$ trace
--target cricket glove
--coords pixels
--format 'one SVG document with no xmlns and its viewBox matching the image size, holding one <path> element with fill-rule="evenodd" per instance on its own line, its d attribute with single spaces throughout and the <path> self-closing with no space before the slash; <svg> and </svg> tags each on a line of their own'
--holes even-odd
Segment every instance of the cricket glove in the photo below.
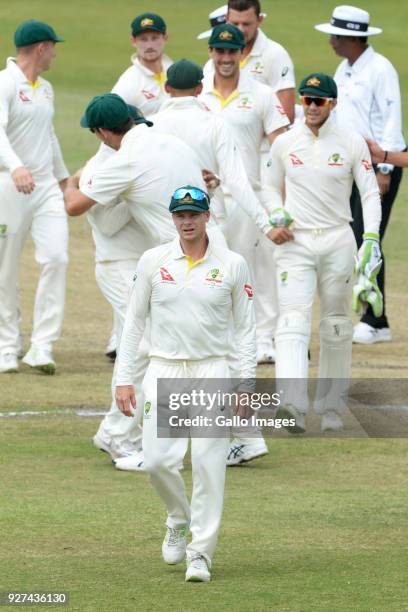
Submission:
<svg viewBox="0 0 408 612">
<path fill-rule="evenodd" d="M 375 280 L 382 265 L 381 251 L 379 243 L 379 238 L 377 234 L 363 234 L 363 242 L 358 252 L 356 263 L 355 272 L 359 274 L 363 274 L 372 284 Z"/>
<path fill-rule="evenodd" d="M 375 317 L 380 317 L 383 312 L 383 297 L 378 285 L 375 277 L 371 282 L 364 274 L 360 273 L 358 276 L 357 281 L 353 288 L 352 303 L 353 310 L 358 314 L 361 315 L 365 313 L 370 304 Z"/>
<path fill-rule="evenodd" d="M 272 211 L 270 215 L 269 220 L 270 225 L 274 228 L 286 227 L 289 228 L 293 221 L 292 217 L 291 217 L 290 213 L 283 208 L 277 208 Z"/>
</svg>

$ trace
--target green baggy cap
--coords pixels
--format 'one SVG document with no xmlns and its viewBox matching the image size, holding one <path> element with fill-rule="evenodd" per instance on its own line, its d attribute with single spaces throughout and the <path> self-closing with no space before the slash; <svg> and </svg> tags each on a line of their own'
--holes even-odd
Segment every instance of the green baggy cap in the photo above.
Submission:
<svg viewBox="0 0 408 612">
<path fill-rule="evenodd" d="M 174 192 L 170 203 L 169 210 L 172 214 L 179 211 L 187 211 L 187 210 L 195 212 L 202 213 L 209 210 L 209 197 L 207 193 L 201 189 L 190 185 L 187 185 L 179 188 Z"/>
<path fill-rule="evenodd" d="M 135 36 L 146 31 L 156 31 L 163 34 L 166 34 L 166 24 L 162 17 L 154 13 L 146 12 L 136 17 L 133 21 L 131 25 L 132 35 Z"/>
<path fill-rule="evenodd" d="M 35 20 L 30 20 L 21 24 L 17 29 L 14 35 L 14 42 L 16 47 L 18 48 L 45 41 L 62 42 L 65 40 L 57 35 L 52 27 L 46 23 Z"/>
<path fill-rule="evenodd" d="M 197 64 L 191 61 L 183 59 L 176 62 L 170 66 L 167 72 L 167 81 L 168 85 L 176 89 L 183 90 L 191 89 L 202 83 L 204 76 L 202 68 Z"/>
<path fill-rule="evenodd" d="M 321 97 L 337 98 L 337 84 L 331 76 L 321 73 L 312 73 L 303 79 L 299 87 L 299 93 L 302 95 L 309 95 Z"/>
<path fill-rule="evenodd" d="M 127 104 L 118 94 L 108 93 L 99 96 L 95 96 L 88 105 L 83 116 L 80 121 L 81 127 L 88 128 L 98 128 L 115 129 L 125 124 L 129 119 L 131 115 Z"/>
<path fill-rule="evenodd" d="M 227 23 L 216 26 L 212 31 L 208 44 L 210 48 L 218 48 L 241 49 L 245 48 L 245 39 L 243 33 L 235 26 Z"/>
</svg>

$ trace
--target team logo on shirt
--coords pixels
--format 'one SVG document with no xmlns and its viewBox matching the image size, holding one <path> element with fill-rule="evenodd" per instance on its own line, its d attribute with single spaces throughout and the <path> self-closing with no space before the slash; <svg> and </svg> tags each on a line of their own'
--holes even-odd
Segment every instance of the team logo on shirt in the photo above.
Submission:
<svg viewBox="0 0 408 612">
<path fill-rule="evenodd" d="M 303 163 L 296 154 L 292 153 L 290 153 L 289 156 L 289 158 L 292 164 L 292 166 L 299 166 L 303 165 Z"/>
<path fill-rule="evenodd" d="M 174 283 L 175 284 L 176 282 L 172 276 L 165 267 L 161 267 L 159 271 L 161 276 L 162 282 L 170 283 Z"/>
<path fill-rule="evenodd" d="M 238 106 L 237 104 L 237 108 L 244 109 L 249 109 L 253 108 L 253 102 L 247 95 L 240 100 Z"/>
<path fill-rule="evenodd" d="M 19 97 L 22 102 L 31 102 L 31 100 L 24 92 L 20 90 L 19 93 Z"/>
<path fill-rule="evenodd" d="M 250 72 L 256 74 L 263 74 L 264 70 L 264 66 L 263 62 L 259 61 L 257 61 L 255 65 L 251 68 Z"/>
<path fill-rule="evenodd" d="M 286 271 L 284 271 L 280 273 L 281 286 L 282 285 L 286 285 L 287 283 L 288 276 L 288 272 Z"/>
<path fill-rule="evenodd" d="M 343 166 L 344 164 L 344 160 L 339 153 L 335 153 L 331 155 L 328 160 L 328 165 L 331 166 Z"/>
<path fill-rule="evenodd" d="M 210 285 L 211 286 L 218 286 L 222 285 L 224 276 L 218 268 L 215 268 L 208 271 L 205 280 L 206 284 Z"/>
<path fill-rule="evenodd" d="M 0 237 L 2 236 L 6 236 L 7 234 L 7 224 L 0 224 Z"/>
<path fill-rule="evenodd" d="M 156 96 L 151 92 L 143 89 L 141 93 L 142 93 L 147 100 L 151 100 L 156 98 Z"/>
<path fill-rule="evenodd" d="M 252 286 L 248 284 L 244 284 L 244 290 L 250 300 L 252 300 L 254 295 Z"/>
<path fill-rule="evenodd" d="M 144 419 L 151 418 L 151 413 L 150 415 L 151 409 L 151 403 L 150 401 L 146 401 L 144 408 Z"/>
<path fill-rule="evenodd" d="M 371 162 L 369 160 L 363 159 L 361 162 L 364 167 L 368 173 L 369 172 L 372 171 L 373 168 Z"/>
</svg>

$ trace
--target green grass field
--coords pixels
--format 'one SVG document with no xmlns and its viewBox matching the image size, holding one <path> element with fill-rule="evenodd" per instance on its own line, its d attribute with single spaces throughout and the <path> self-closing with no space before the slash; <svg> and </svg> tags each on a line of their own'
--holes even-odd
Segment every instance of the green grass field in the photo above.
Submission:
<svg viewBox="0 0 408 612">
<path fill-rule="evenodd" d="M 144 475 L 114 472 L 107 458 L 89 444 L 99 420 L 62 413 L 81 406 L 96 409 L 108 407 L 111 366 L 102 356 L 111 323 L 111 312 L 96 287 L 93 275 L 93 248 L 86 220 L 72 218 L 68 291 L 63 335 L 55 350 L 58 366 L 56 377 L 44 377 L 22 368 L 18 375 L 2 375 L 0 412 L 47 411 L 48 417 L 0 418 L 0 590 L 69 590 L 71 610 L 112 612 L 131 611 L 271 610 L 296 612 L 401 611 L 408 609 L 406 582 L 407 514 L 406 440 L 344 439 L 269 439 L 270 455 L 247 467 L 228 471 L 224 521 L 214 565 L 214 581 L 208 585 L 184 584 L 183 568 L 164 567 L 160 554 L 164 517 L 162 508 Z M 11 4 L 0 3 L 0 56 L 13 55 L 12 34 L 20 21 L 30 18 L 48 20 L 67 41 L 58 46 L 58 58 L 48 76 L 56 92 L 56 127 L 68 166 L 74 172 L 96 149 L 94 137 L 78 127 L 81 113 L 92 96 L 110 90 L 117 77 L 130 64 L 129 24 L 135 15 L 146 10 L 158 11 L 167 19 L 170 35 L 168 54 L 174 58 L 187 57 L 204 63 L 207 44 L 195 40 L 197 33 L 207 28 L 207 14 L 218 5 L 206 0 L 139 3 L 103 0 L 78 1 L 16 0 Z M 406 315 L 408 304 L 406 285 L 408 189 L 406 179 L 402 184 L 385 243 L 387 258 L 389 314 L 395 339 L 393 344 L 355 349 L 353 357 L 354 377 L 408 377 Z M 328 45 L 326 36 L 313 30 L 313 24 L 328 20 L 334 4 L 315 0 L 275 0 L 262 3 L 268 16 L 263 30 L 288 48 L 295 63 L 297 79 L 314 70 L 333 72 L 338 62 Z M 401 1 L 363 3 L 372 15 L 372 24 L 384 27 L 384 34 L 374 39 L 375 48 L 391 59 L 400 75 L 405 115 L 408 119 L 408 68 L 405 43 L 408 6 Z M 28 347 L 33 295 L 38 276 L 31 245 L 27 245 L 21 268 L 23 329 Z M 312 374 L 316 373 L 317 347 L 315 336 L 312 345 Z M 261 368 L 262 376 L 273 376 L 273 368 Z M 190 471 L 183 472 L 190 487 Z"/>
</svg>

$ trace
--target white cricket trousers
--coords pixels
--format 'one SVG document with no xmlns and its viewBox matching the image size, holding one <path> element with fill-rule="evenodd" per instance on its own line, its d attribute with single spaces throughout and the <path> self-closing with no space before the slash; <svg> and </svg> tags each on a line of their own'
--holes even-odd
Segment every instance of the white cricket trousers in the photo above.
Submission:
<svg viewBox="0 0 408 612">
<path fill-rule="evenodd" d="M 116 375 L 116 361 L 113 371 L 111 386 L 111 408 L 100 424 L 97 435 L 116 450 L 121 453 L 122 443 L 129 441 L 137 449 L 142 448 L 142 419 L 144 400 L 143 402 L 142 383 L 148 363 L 148 343 L 144 337 L 139 350 L 134 383 L 136 391 L 137 407 L 133 418 L 126 417 L 117 407 L 115 399 Z M 119 351 L 120 341 L 124 324 L 127 306 L 139 258 L 125 260 L 100 262 L 96 264 L 95 273 L 96 281 L 103 295 L 112 307 L 115 314 L 115 330 L 117 341 L 117 351 Z"/>
<path fill-rule="evenodd" d="M 68 224 L 64 207 L 63 196 L 58 183 L 54 177 L 35 178 L 36 186 L 30 196 L 18 193 L 9 173 L 0 172 L 0 352 L 17 354 L 19 347 L 19 311 L 18 284 L 20 256 L 28 233 L 30 232 L 35 246 L 35 258 L 40 267 L 40 275 L 35 299 L 31 343 L 35 347 L 50 350 L 54 342 L 59 338 L 63 320 L 65 300 L 66 272 L 68 261 Z"/>
<path fill-rule="evenodd" d="M 228 437 L 212 438 L 191 438 L 191 451 L 193 490 L 190 504 L 187 498 L 183 479 L 178 469 L 188 449 L 189 438 L 159 438 L 157 430 L 157 381 L 161 378 L 192 378 L 196 379 L 211 378 L 230 378 L 230 372 L 226 359 L 211 359 L 196 361 L 169 361 L 152 357 L 143 382 L 143 388 L 146 402 L 150 402 L 150 411 L 144 415 L 143 428 L 144 469 L 149 473 L 152 484 L 163 501 L 167 510 L 167 527 L 177 528 L 188 525 L 193 539 L 187 548 L 187 555 L 197 552 L 204 556 L 211 563 L 218 537 L 222 514 L 225 482 L 226 460 L 229 442 Z"/>
<path fill-rule="evenodd" d="M 320 299 L 320 345 L 319 378 L 346 378 L 350 376 L 351 358 L 352 326 L 350 317 L 354 272 L 354 259 L 356 251 L 356 243 L 351 227 L 347 224 L 326 229 L 306 230 L 294 230 L 295 239 L 277 247 L 275 253 L 280 314 L 276 334 L 276 379 L 306 379 L 308 375 L 308 361 L 307 352 L 310 339 L 313 303 L 317 289 Z M 308 408 L 307 401 L 296 405 L 301 412 L 306 412 Z M 300 393 L 306 397 L 306 391 Z"/>
</svg>

